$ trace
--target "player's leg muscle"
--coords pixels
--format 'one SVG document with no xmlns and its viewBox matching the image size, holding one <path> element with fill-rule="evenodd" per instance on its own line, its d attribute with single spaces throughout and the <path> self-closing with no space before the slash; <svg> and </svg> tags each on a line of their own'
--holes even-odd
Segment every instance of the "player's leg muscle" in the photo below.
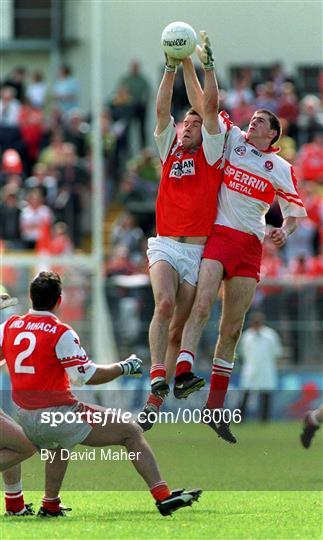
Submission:
<svg viewBox="0 0 323 540">
<path fill-rule="evenodd" d="M 219 331 L 219 336 L 215 351 L 215 358 L 223 358 L 229 361 L 233 361 L 236 345 L 239 339 L 244 321 L 245 315 L 249 308 L 253 299 L 256 286 L 256 279 L 245 277 L 235 277 L 224 282 L 224 290 L 223 305 Z"/>
<path fill-rule="evenodd" d="M 193 286 L 186 281 L 184 281 L 179 287 L 177 295 L 174 313 L 170 324 L 168 344 L 166 355 L 166 362 L 165 360 L 167 375 L 167 382 L 171 379 L 175 371 L 176 361 L 180 348 L 183 330 L 185 324 L 190 314 L 194 300 L 196 291 L 196 287 Z"/>
</svg>

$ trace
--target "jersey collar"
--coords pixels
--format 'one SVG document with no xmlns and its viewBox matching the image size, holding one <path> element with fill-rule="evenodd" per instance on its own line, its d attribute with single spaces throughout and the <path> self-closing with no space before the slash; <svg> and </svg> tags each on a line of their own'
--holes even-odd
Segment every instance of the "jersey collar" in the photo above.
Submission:
<svg viewBox="0 0 323 540">
<path fill-rule="evenodd" d="M 56 315 L 53 313 L 49 311 L 43 311 L 31 309 L 29 309 L 28 313 L 32 315 L 41 316 L 49 316 L 54 318 L 57 319 Z"/>
<path fill-rule="evenodd" d="M 246 142 L 256 148 L 259 152 L 266 153 L 278 153 L 281 149 L 280 147 L 276 147 L 270 146 L 265 150 L 261 150 L 257 148 L 254 144 L 249 141 L 246 134 L 245 135 L 244 137 Z"/>
</svg>

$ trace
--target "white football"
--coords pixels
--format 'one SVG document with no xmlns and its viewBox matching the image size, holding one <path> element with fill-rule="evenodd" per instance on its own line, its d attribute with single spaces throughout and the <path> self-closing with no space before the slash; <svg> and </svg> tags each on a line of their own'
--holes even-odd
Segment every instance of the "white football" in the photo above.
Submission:
<svg viewBox="0 0 323 540">
<path fill-rule="evenodd" d="M 161 38 L 161 44 L 166 54 L 173 58 L 180 59 L 184 59 L 192 54 L 197 44 L 197 36 L 195 30 L 191 26 L 184 22 L 173 22 L 164 28 Z"/>
</svg>

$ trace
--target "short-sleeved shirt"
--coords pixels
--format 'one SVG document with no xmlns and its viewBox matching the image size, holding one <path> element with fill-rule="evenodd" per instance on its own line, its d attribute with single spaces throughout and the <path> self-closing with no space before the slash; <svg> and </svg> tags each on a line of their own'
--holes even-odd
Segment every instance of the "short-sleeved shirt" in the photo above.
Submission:
<svg viewBox="0 0 323 540">
<path fill-rule="evenodd" d="M 265 216 L 276 195 L 284 217 L 303 217 L 307 215 L 297 189 L 297 183 L 292 165 L 276 154 L 277 149 L 271 148 L 266 151 L 261 151 L 246 140 L 246 133 L 236 126 L 232 126 L 228 135 L 225 147 L 224 178 L 219 192 L 218 205 L 218 213 L 214 223 L 255 235 L 263 242 L 265 234 Z M 219 116 L 221 131 L 226 133 L 228 120 L 227 114 L 222 112 Z"/>
<path fill-rule="evenodd" d="M 96 369 L 95 365 L 89 360 L 85 351 L 81 346 L 77 333 L 69 326 L 63 323 L 51 312 L 30 310 L 28 314 L 21 316 L 14 315 L 0 326 L 0 345 L 9 370 L 12 387 L 12 396 L 15 403 L 25 409 L 34 409 L 73 404 L 78 401 L 71 391 L 70 379 L 76 384 L 83 384 L 91 378 Z"/>
<path fill-rule="evenodd" d="M 205 236 L 209 234 L 216 215 L 217 197 L 222 178 L 222 163 L 224 139 L 224 134 L 210 135 L 202 124 L 202 145 L 192 150 L 185 149 L 177 138 L 176 127 L 172 117 L 169 124 L 161 134 L 155 136 L 162 164 L 162 172 L 156 205 L 156 226 L 157 234 L 164 236 Z"/>
</svg>

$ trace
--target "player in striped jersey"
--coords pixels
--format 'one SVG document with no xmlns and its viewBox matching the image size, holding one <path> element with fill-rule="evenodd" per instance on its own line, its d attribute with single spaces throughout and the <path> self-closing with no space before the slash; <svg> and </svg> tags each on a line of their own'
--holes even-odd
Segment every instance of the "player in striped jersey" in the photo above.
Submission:
<svg viewBox="0 0 323 540">
<path fill-rule="evenodd" d="M 262 109 L 255 112 L 251 119 L 247 132 L 233 125 L 225 113 L 220 114 L 221 131 L 226 132 L 230 128 L 225 146 L 224 159 L 224 179 L 221 186 L 218 199 L 218 213 L 211 233 L 204 249 L 195 301 L 189 318 L 184 328 L 181 346 L 183 352 L 178 356 L 176 369 L 182 373 L 182 366 L 184 362 L 188 369 L 192 366 L 197 347 L 204 325 L 209 317 L 212 306 L 217 297 L 220 286 L 223 280 L 224 290 L 222 313 L 219 331 L 219 336 L 215 349 L 208 400 L 204 408 L 208 414 L 208 424 L 221 437 L 231 443 L 235 443 L 236 439 L 224 419 L 219 422 L 213 421 L 212 410 L 222 410 L 234 362 L 235 352 L 246 313 L 252 303 L 257 283 L 260 278 L 260 265 L 262 253 L 262 245 L 265 235 L 265 216 L 276 195 L 283 213 L 283 223 L 281 227 L 272 229 L 269 234 L 272 241 L 279 248 L 284 245 L 288 236 L 295 230 L 299 219 L 307 215 L 297 190 L 297 184 L 292 166 L 277 154 L 278 149 L 274 147 L 281 134 L 281 128 L 279 120 L 272 112 Z M 203 115 L 203 93 L 190 58 L 183 61 L 184 73 L 189 99 L 194 109 Z"/>
</svg>

